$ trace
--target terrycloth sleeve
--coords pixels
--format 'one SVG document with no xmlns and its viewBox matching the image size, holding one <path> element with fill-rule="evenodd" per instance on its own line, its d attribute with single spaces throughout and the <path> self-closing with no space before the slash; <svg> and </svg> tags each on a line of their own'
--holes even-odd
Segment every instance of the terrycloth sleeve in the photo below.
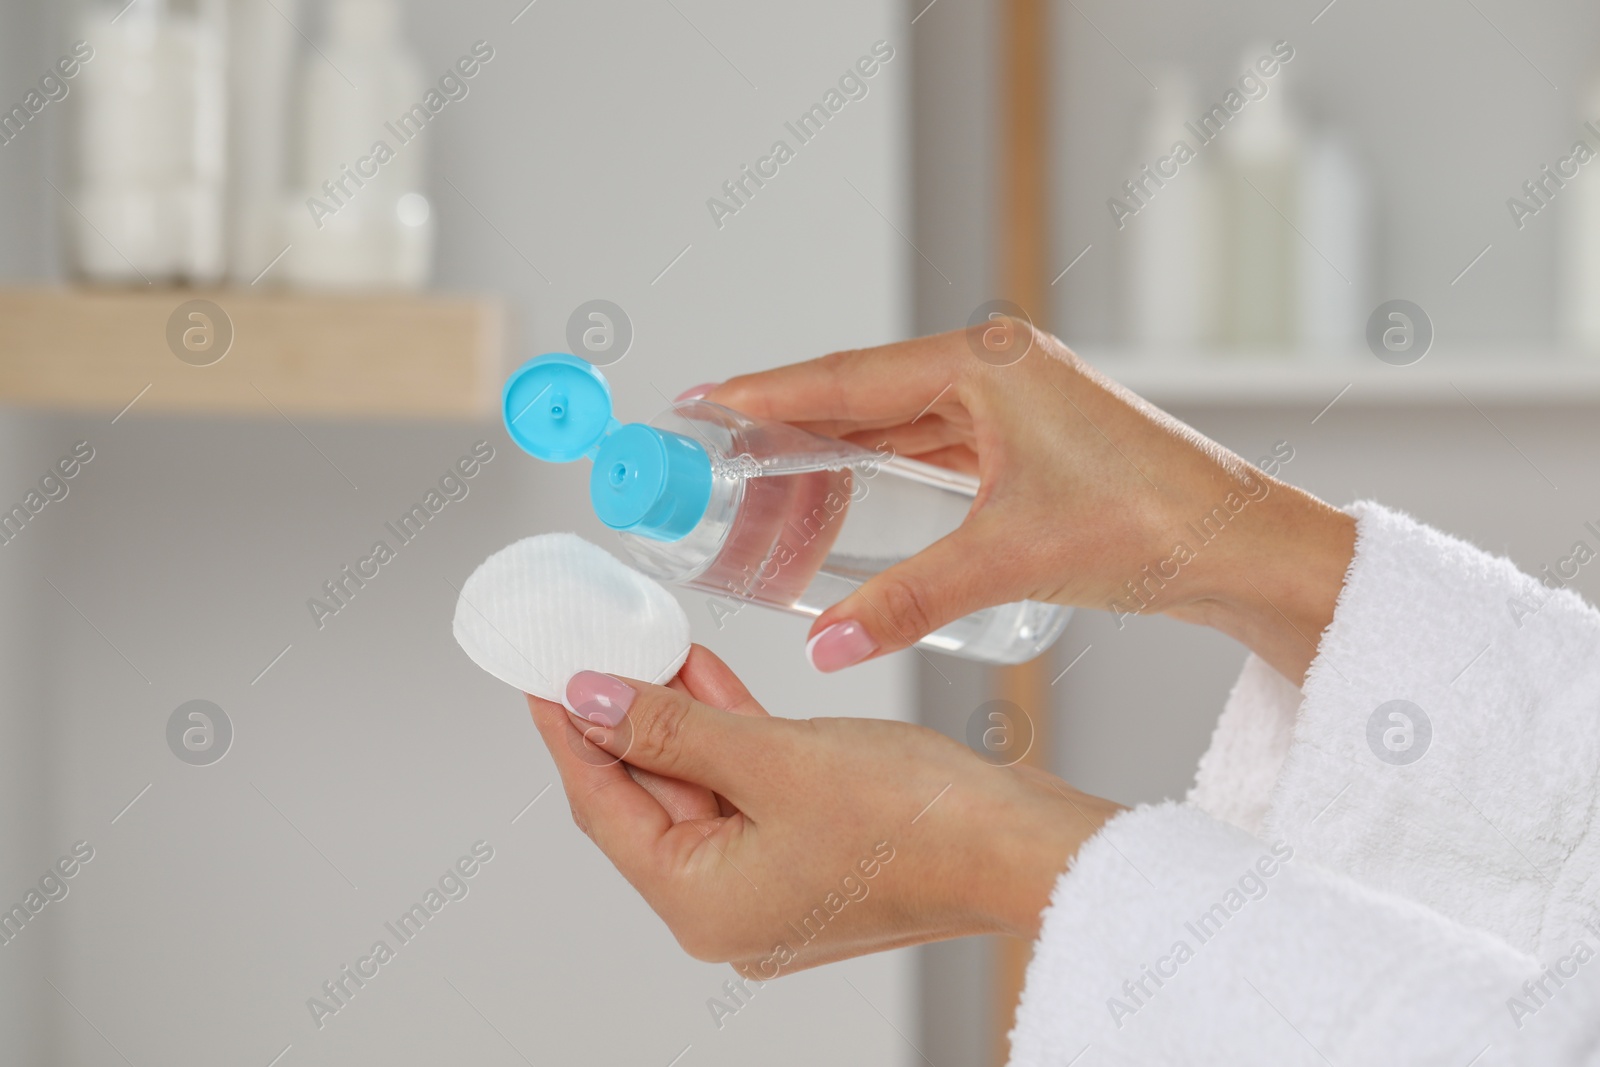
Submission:
<svg viewBox="0 0 1600 1067">
<path fill-rule="evenodd" d="M 1231 695 L 1187 805 L 1137 809 L 1120 817 L 1082 848 L 1047 908 L 1012 1037 L 1014 1064 L 1177 1063 L 1319 1063 L 1600 1064 L 1600 836 L 1595 827 L 1600 780 L 1600 615 L 1570 592 L 1548 588 L 1499 559 L 1373 503 L 1356 504 L 1357 546 L 1335 613 L 1301 691 L 1252 656 Z"/>
<path fill-rule="evenodd" d="M 1293 716 L 1293 738 L 1277 765 L 1261 827 L 1266 838 L 1287 840 L 1302 854 L 1369 887 L 1409 898 L 1462 924 L 1495 934 L 1519 950 L 1546 960 L 1600 929 L 1600 662 L 1600 615 L 1571 592 L 1548 588 L 1499 558 L 1375 504 L 1362 502 L 1351 509 L 1358 521 L 1355 558 Z M 1292 696 L 1280 689 L 1270 712 L 1254 701 L 1257 750 L 1278 739 Z M 1251 744 L 1234 736 L 1231 747 Z"/>
<path fill-rule="evenodd" d="M 1600 1017 L 1594 943 L 1553 963 L 1554 976 L 1498 939 L 1460 925 L 1409 900 L 1369 889 L 1307 861 L 1288 842 L 1265 843 L 1188 805 L 1168 804 L 1125 812 L 1085 845 L 1056 888 L 1044 918 L 1011 1038 L 1013 1067 L 1094 1067 L 1105 1064 L 1278 1065 L 1302 1063 L 1594 1066 Z"/>
<path fill-rule="evenodd" d="M 1573 593 L 1541 584 L 1502 560 L 1371 502 L 1351 507 L 1359 526 L 1355 558 L 1302 693 L 1256 657 L 1249 657 L 1199 767 L 1190 803 L 1252 833 L 1279 835 L 1313 858 L 1366 883 L 1416 900 L 1540 955 L 1570 946 L 1573 938 L 1600 929 L 1600 835 L 1595 832 L 1600 786 L 1600 615 Z"/>
<path fill-rule="evenodd" d="M 1213 734 L 1212 742 L 1198 764 L 1195 783 L 1188 796 L 1189 803 L 1217 818 L 1257 835 L 1262 831 L 1273 790 L 1293 740 L 1296 715 L 1303 697 L 1299 689 L 1253 654 L 1248 657 L 1226 703 Z"/>
</svg>

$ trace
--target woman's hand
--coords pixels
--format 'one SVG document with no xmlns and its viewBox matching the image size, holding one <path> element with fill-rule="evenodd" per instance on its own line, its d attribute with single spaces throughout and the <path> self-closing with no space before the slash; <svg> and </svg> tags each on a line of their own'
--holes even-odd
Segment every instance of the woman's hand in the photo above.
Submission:
<svg viewBox="0 0 1600 1067">
<path fill-rule="evenodd" d="M 809 648 L 814 664 L 829 671 L 905 646 L 984 606 L 1025 599 L 1100 609 L 1122 616 L 1153 611 L 1216 627 L 1242 641 L 1290 679 L 1300 683 L 1329 620 L 1353 552 L 1355 523 L 1347 515 L 1267 474 L 1096 373 L 1056 339 L 1011 319 L 998 323 L 868 350 L 845 352 L 728 381 L 702 395 L 743 412 L 979 475 L 981 488 L 964 526 L 920 554 L 877 576 L 814 621 Z M 1016 363 L 998 367 L 977 355 L 995 330 L 1021 331 L 1032 348 Z"/>
<path fill-rule="evenodd" d="M 529 697 L 532 716 L 557 765 L 576 821 L 667 924 L 687 952 L 701 960 L 733 962 L 743 975 L 759 980 L 847 957 L 936 939 L 988 932 L 1033 936 L 1054 883 L 1080 845 L 1118 809 L 1041 772 L 992 766 L 963 746 L 929 729 L 897 722 L 838 718 L 795 720 L 769 717 L 718 657 L 696 645 L 672 687 L 586 672 L 574 677 L 567 694 L 582 719 L 553 703 Z"/>
</svg>

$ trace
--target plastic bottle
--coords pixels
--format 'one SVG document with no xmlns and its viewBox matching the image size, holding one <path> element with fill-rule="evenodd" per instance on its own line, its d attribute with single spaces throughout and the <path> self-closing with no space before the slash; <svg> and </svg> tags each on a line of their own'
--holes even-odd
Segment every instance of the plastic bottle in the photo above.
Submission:
<svg viewBox="0 0 1600 1067">
<path fill-rule="evenodd" d="M 1308 138 L 1298 192 L 1299 228 L 1305 239 L 1297 242 L 1296 278 L 1298 289 L 1297 324 L 1299 348 L 1303 354 L 1343 356 L 1360 350 L 1365 317 L 1370 309 L 1368 280 L 1370 196 L 1362 167 L 1343 139 L 1327 130 Z"/>
<path fill-rule="evenodd" d="M 704 400 L 680 401 L 653 423 L 620 425 L 613 417 L 609 385 L 595 366 L 569 354 L 553 353 L 528 361 L 513 374 L 503 389 L 502 412 L 510 437 L 527 452 L 550 463 L 592 459 L 589 496 L 602 523 L 618 532 L 637 568 L 656 579 L 707 593 L 706 610 L 719 629 L 751 602 L 815 617 L 871 577 L 914 554 L 962 524 L 979 484 L 972 477 L 822 436 L 782 423 L 756 420 Z M 1061 635 L 1071 611 L 1060 606 L 1024 601 L 977 611 L 920 640 L 921 646 L 990 663 L 1019 663 L 1039 655 Z"/>
<path fill-rule="evenodd" d="M 299 0 L 232 0 L 229 9 L 229 238 L 228 265 L 229 281 L 237 285 L 272 284 L 280 276 L 263 273 L 284 250 L 283 201 L 288 178 L 287 155 L 293 79 L 301 9 Z"/>
<path fill-rule="evenodd" d="M 311 289 L 422 288 L 431 273 L 435 220 L 424 190 L 429 141 L 436 136 L 425 129 L 430 112 L 421 105 L 429 88 L 421 67 L 403 37 L 400 7 L 395 0 L 336 0 L 327 7 L 326 33 L 318 51 L 304 55 L 295 188 L 286 209 L 283 232 L 292 247 L 284 261 L 285 276 L 292 286 Z"/>
<path fill-rule="evenodd" d="M 82 65 L 70 210 L 63 213 L 71 262 L 80 275 L 93 282 L 147 284 L 170 282 L 213 284 L 221 279 L 225 267 L 226 89 L 227 10 L 222 0 L 144 0 L 134 5 L 96 0 L 84 9 L 82 34 L 94 57 Z"/>
<path fill-rule="evenodd" d="M 1164 91 L 1151 97 L 1139 162 L 1149 164 L 1164 184 L 1154 189 L 1147 206 L 1126 227 L 1132 231 L 1128 269 L 1130 336 L 1135 348 L 1150 354 L 1187 354 L 1213 341 L 1217 333 L 1218 281 L 1221 257 L 1216 180 L 1206 152 L 1179 164 L 1178 141 L 1189 147 L 1185 122 L 1202 111 L 1188 75 L 1178 68 L 1157 74 Z"/>
<path fill-rule="evenodd" d="M 1595 298 L 1600 289 L 1600 178 L 1589 172 L 1599 168 L 1587 166 L 1561 193 L 1562 201 L 1557 210 L 1566 213 L 1566 225 L 1562 227 L 1562 312 L 1564 340 L 1576 350 L 1589 356 L 1600 356 L 1600 299 Z M 1592 144 L 1600 123 L 1600 80 L 1596 80 L 1583 99 L 1584 110 L 1579 117 L 1584 123 L 1581 135 L 1584 142 Z"/>
<path fill-rule="evenodd" d="M 1222 136 L 1227 173 L 1224 182 L 1224 271 L 1227 290 L 1222 305 L 1222 341 L 1236 348 L 1288 353 L 1299 335 L 1294 320 L 1298 293 L 1296 279 L 1300 239 L 1285 219 L 1298 219 L 1302 140 L 1283 85 L 1268 85 L 1265 95 L 1248 103 Z"/>
</svg>

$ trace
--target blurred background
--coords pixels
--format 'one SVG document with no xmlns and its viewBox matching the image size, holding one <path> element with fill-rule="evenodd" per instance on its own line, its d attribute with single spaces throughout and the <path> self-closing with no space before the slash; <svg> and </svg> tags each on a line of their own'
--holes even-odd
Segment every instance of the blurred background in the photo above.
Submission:
<svg viewBox="0 0 1600 1067">
<path fill-rule="evenodd" d="M 485 556 L 522 535 L 567 528 L 612 545 L 588 509 L 583 471 L 539 464 L 510 444 L 493 410 L 499 381 L 522 358 L 567 349 L 606 365 L 624 419 L 651 418 L 685 387 L 755 368 L 965 325 L 1003 298 L 1123 382 L 1247 458 L 1291 454 L 1279 475 L 1339 504 L 1372 496 L 1596 597 L 1600 535 L 1600 11 L 1572 0 L 1243 3 L 922 0 L 781 6 L 688 0 L 582 5 L 561 0 L 120 0 L 107 4 L 12 0 L 0 9 L 0 443 L 0 905 L 21 904 L 49 867 L 84 841 L 94 856 L 0 948 L 0 1059 L 21 1064 L 640 1063 L 1000 1063 L 1026 947 L 981 938 L 876 956 L 789 977 L 731 1001 L 725 968 L 695 963 L 573 825 L 521 699 L 467 661 L 448 633 L 457 587 Z M 826 678 L 804 662 L 805 619 L 752 609 L 724 627 L 687 597 L 693 627 L 778 715 L 867 714 L 921 721 L 960 737 L 990 699 L 1005 698 L 1038 740 L 1029 757 L 1089 791 L 1129 803 L 1183 796 L 1244 652 L 1226 638 L 1171 622 L 1080 611 L 1049 656 L 1007 672 L 909 652 Z M 493 849 L 469 889 L 320 1027 L 306 1005 L 476 842 Z M 486 446 L 494 458 L 332 618 L 307 607 L 462 457 Z M 215 732 L 197 751 L 168 726 L 197 699 Z M 760 185 L 746 177 L 780 140 L 793 155 Z M 832 117 L 804 138 L 792 126 L 821 102 Z"/>
</svg>

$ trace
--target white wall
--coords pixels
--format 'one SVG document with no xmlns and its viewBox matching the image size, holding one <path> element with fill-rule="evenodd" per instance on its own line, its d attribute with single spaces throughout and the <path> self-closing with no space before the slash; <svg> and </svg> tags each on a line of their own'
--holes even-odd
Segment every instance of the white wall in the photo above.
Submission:
<svg viewBox="0 0 1600 1067">
<path fill-rule="evenodd" d="M 910 954 L 889 953 L 770 984 L 719 1032 L 706 1006 L 731 971 L 687 960 L 656 917 L 572 825 L 558 785 L 513 825 L 511 819 L 555 777 L 519 698 L 471 665 L 449 637 L 452 590 L 487 553 L 522 535 L 562 527 L 602 537 L 583 500 L 581 471 L 547 469 L 512 448 L 496 426 L 299 423 L 329 462 L 284 422 L 148 418 L 6 416 L 6 433 L 29 451 L 20 468 L 0 449 L 0 499 L 80 436 L 98 450 L 70 497 L 41 516 L 39 567 L 84 614 L 46 597 L 33 612 L 12 551 L 0 548 L 8 765 L 32 766 L 34 803 L 7 806 L 4 898 L 80 836 L 98 850 L 63 901 L 41 914 L 34 956 L 0 949 L 0 988 L 45 1005 L 36 1029 L 48 1055 L 6 1046 L 28 1063 L 266 1063 L 290 1044 L 281 1064 L 604 1062 L 679 1063 L 894 1063 L 914 1060 Z M 649 416 L 687 384 L 906 333 L 906 247 L 873 206 L 905 228 L 904 121 L 909 70 L 905 52 L 720 233 L 703 203 L 879 39 L 905 44 L 905 20 L 886 3 L 770 8 L 697 0 L 616 8 L 541 1 L 511 25 L 521 2 L 412 3 L 411 35 L 432 71 L 486 38 L 497 57 L 428 133 L 441 231 L 440 284 L 454 290 L 503 292 L 517 321 L 516 359 L 563 346 L 567 312 L 588 297 L 609 297 L 631 313 L 638 340 L 612 376 L 623 418 Z M 726 657 L 776 713 L 906 715 L 908 666 L 896 659 L 834 679 L 817 676 L 803 662 L 804 621 L 749 610 L 718 632 L 692 600 L 697 637 Z M 304 603 L 481 436 L 495 442 L 496 459 L 399 559 L 319 632 Z M 497 850 L 470 890 L 318 1032 L 304 1003 L 478 838 Z M 166 748 L 164 725 L 177 704 L 201 696 L 222 705 L 237 729 L 232 752 L 210 768 L 183 765 Z M 20 205 L 36 203 L 43 162 L 13 165 L 0 148 L 7 188 L 0 234 L 47 233 Z M 7 53 L 0 88 L 11 94 L 62 34 L 43 26 Z M 41 275 L 49 249 L 5 263 L 10 277 Z M 41 983 L 48 975 L 76 1008 Z"/>
</svg>

